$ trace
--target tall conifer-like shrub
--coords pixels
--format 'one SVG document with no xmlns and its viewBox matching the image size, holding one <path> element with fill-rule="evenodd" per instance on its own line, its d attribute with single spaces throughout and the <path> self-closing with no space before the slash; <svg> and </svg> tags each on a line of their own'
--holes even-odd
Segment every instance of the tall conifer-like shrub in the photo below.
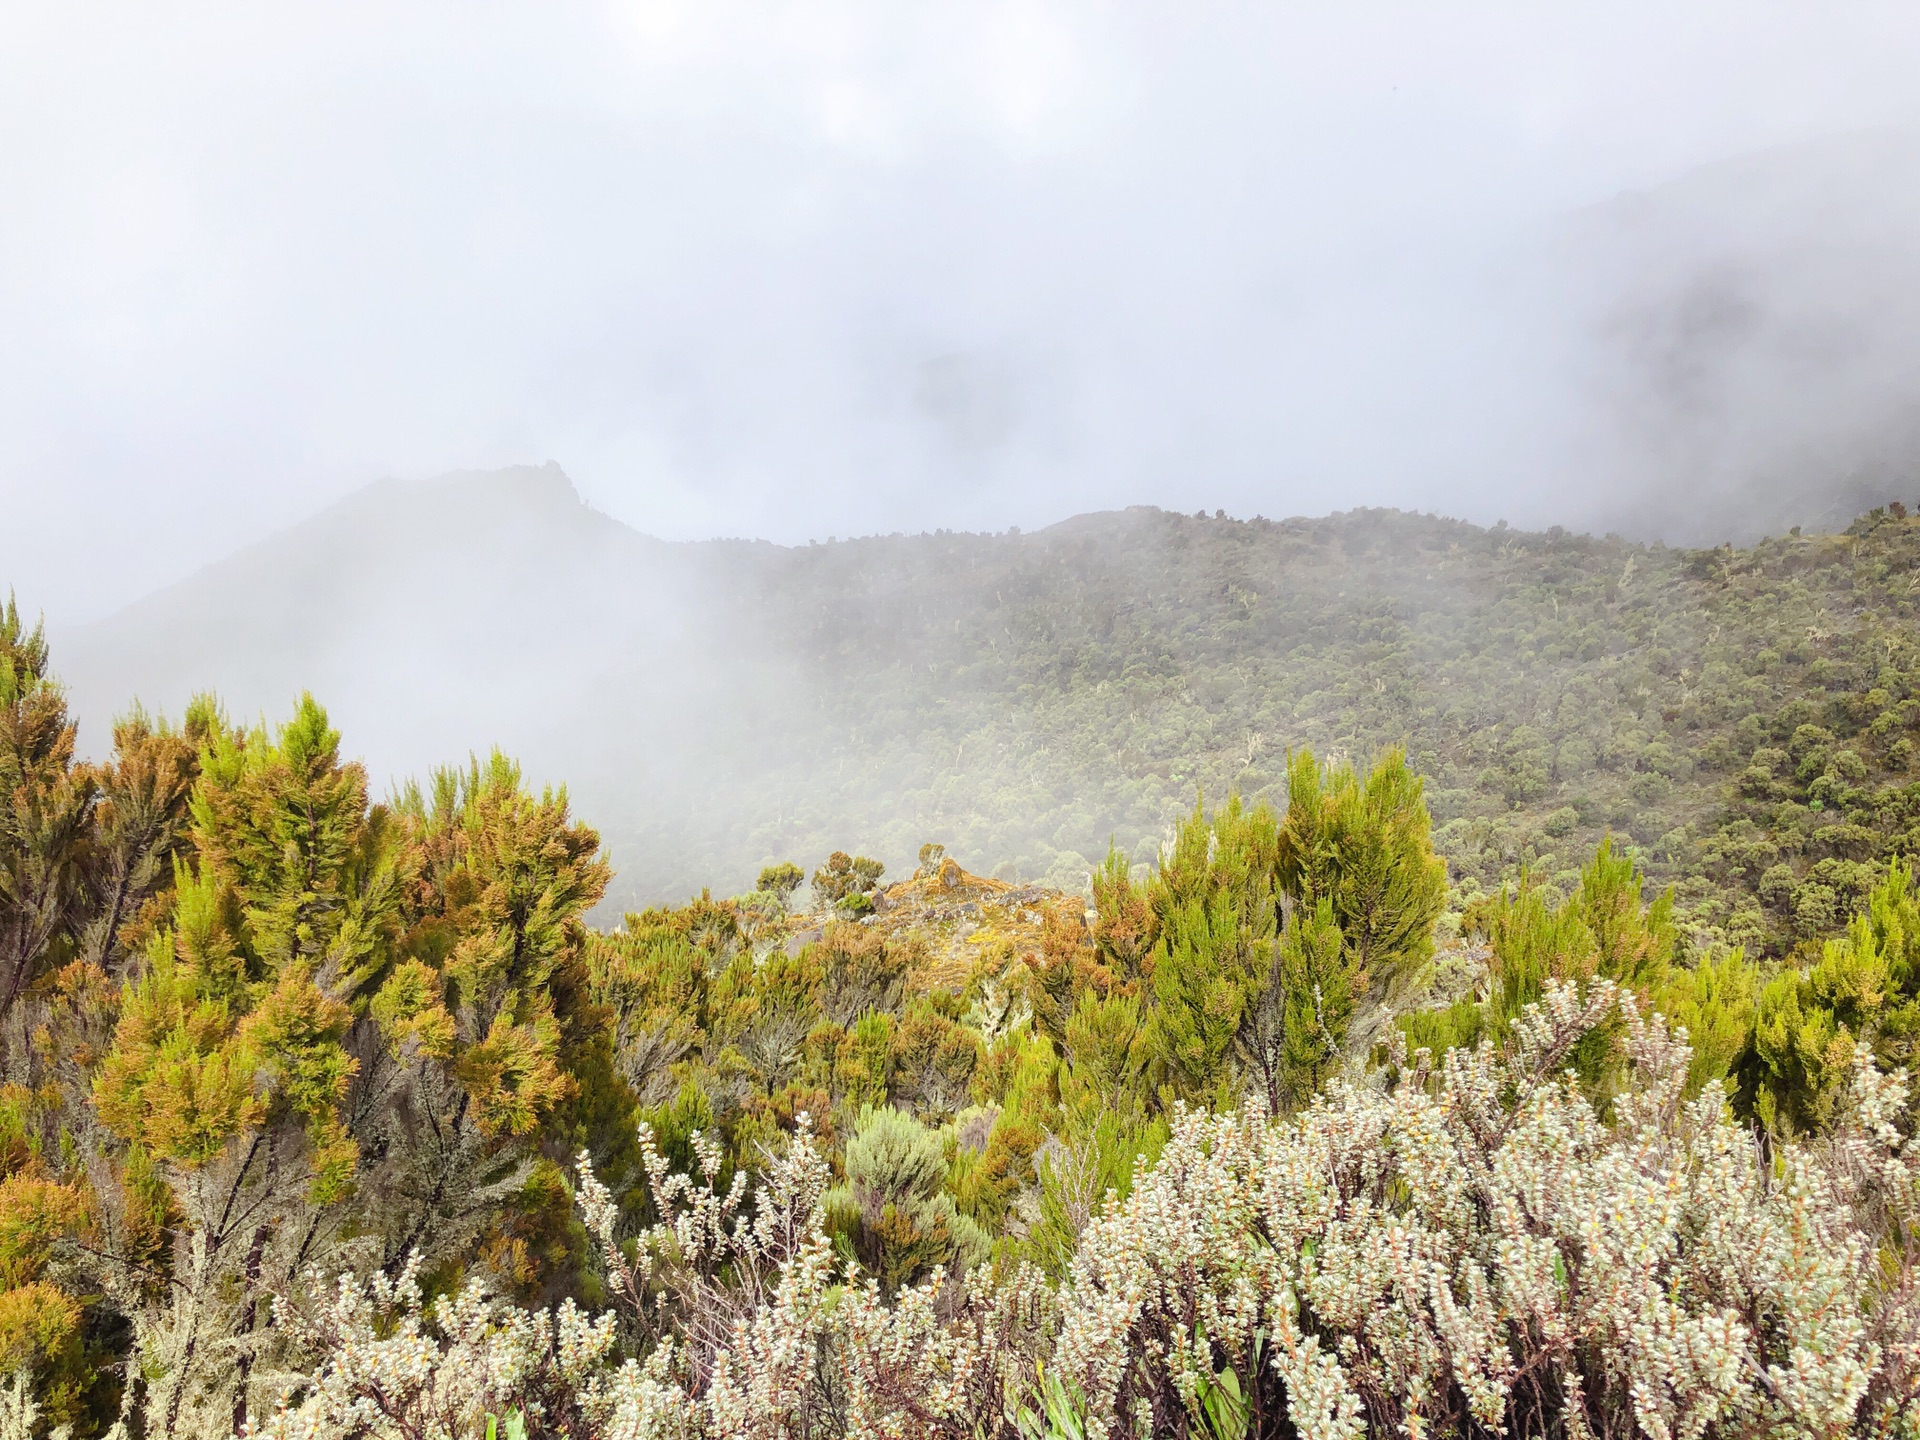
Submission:
<svg viewBox="0 0 1920 1440">
<path fill-rule="evenodd" d="M 34 981 L 71 952 L 71 924 L 86 902 L 91 827 L 99 790 L 92 770 L 74 765 L 75 726 L 68 714 L 63 693 L 51 678 L 43 627 L 27 630 L 12 599 L 0 612 L 0 1019 L 10 1014 Z"/>
<path fill-rule="evenodd" d="M 116 1012 L 108 1045 L 86 1076 L 93 1111 L 110 1138 L 92 1187 L 103 1199 L 96 1270 L 134 1323 L 137 1380 L 126 1396 L 150 1435 L 190 1434 L 245 1422 L 278 1342 L 265 1303 L 307 1267 L 333 1256 L 364 1255 L 392 1276 L 412 1257 L 455 1273 L 481 1251 L 490 1269 L 534 1287 L 568 1271 L 566 1184 L 541 1142 L 592 1123 L 628 1128 L 605 1029 L 589 1001 L 584 912 L 602 895 L 608 874 L 594 832 L 570 820 L 564 792 L 530 796 L 504 757 L 441 772 L 391 806 L 369 803 L 363 768 L 343 760 L 325 712 L 308 696 L 279 730 L 235 731 L 204 705 L 189 720 L 201 742 L 185 840 L 170 890 L 146 907 L 144 943 L 106 1003 Z M 130 781 L 108 795 L 151 793 Z M 171 1240 L 153 1245 L 156 1220 Z"/>
<path fill-rule="evenodd" d="M 1096 877 L 1096 941 L 1117 959 L 1153 937 L 1136 962 L 1151 1004 L 1149 1020 L 1163 1106 L 1176 1101 L 1228 1104 L 1246 1084 L 1262 1090 L 1274 1106 L 1301 1103 L 1345 1061 L 1351 1023 L 1361 1006 L 1383 1002 L 1417 978 L 1433 954 L 1433 930 L 1445 900 L 1445 866 L 1432 852 L 1430 818 L 1403 754 L 1394 750 L 1364 772 L 1345 764 L 1325 766 L 1303 750 L 1289 764 L 1289 806 L 1281 817 L 1263 805 L 1248 810 L 1235 796 L 1211 816 L 1200 806 L 1185 820 L 1142 894 L 1115 855 Z"/>
<path fill-rule="evenodd" d="M 1445 903 L 1445 865 L 1433 851 L 1430 816 L 1422 795 L 1422 783 L 1399 748 L 1388 750 L 1373 766 L 1357 772 L 1351 764 L 1324 766 L 1305 748 L 1293 755 L 1288 768 L 1288 803 L 1277 840 L 1277 884 L 1295 906 L 1311 909 L 1326 901 L 1358 978 L 1375 996 L 1386 996 L 1417 975 L 1433 953 L 1433 930 Z"/>
</svg>

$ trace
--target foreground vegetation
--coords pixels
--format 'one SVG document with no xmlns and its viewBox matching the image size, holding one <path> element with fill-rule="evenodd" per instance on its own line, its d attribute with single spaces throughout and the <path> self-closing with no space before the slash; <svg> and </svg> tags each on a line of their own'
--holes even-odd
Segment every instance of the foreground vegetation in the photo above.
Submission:
<svg viewBox="0 0 1920 1440">
<path fill-rule="evenodd" d="M 751 893 L 638 911 L 607 932 L 587 924 L 611 879 L 596 834 L 499 756 L 448 769 L 380 804 L 311 697 L 278 727 L 237 727 L 208 699 L 173 724 L 133 713 L 102 764 L 82 764 L 43 640 L 9 606 L 0 624 L 0 1357 L 0 1434 L 171 1436 L 899 1436 L 1816 1435 L 1920 1433 L 1911 1049 L 1920 1030 L 1920 906 L 1890 780 L 1910 713 L 1897 665 L 1851 710 L 1775 711 L 1713 822 L 1720 865 L 1761 869 L 1753 949 L 1685 925 L 1675 893 L 1649 893 L 1640 853 L 1592 836 L 1585 860 L 1505 887 L 1466 886 L 1414 760 L 1387 746 L 1360 766 L 1294 750 L 1258 798 L 1195 808 L 1151 854 L 1109 854 L 1080 893 L 974 875 L 932 843 L 904 881 L 857 853 L 767 866 Z"/>
</svg>

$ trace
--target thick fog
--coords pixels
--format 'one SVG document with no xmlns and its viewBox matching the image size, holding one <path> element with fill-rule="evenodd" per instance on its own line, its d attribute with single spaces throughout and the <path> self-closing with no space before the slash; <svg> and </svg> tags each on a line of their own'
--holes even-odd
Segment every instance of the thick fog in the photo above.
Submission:
<svg viewBox="0 0 1920 1440">
<path fill-rule="evenodd" d="M 940 527 L 1000 529 L 1133 502 L 1283 515 L 1371 503 L 1706 539 L 1909 484 L 1919 390 L 1920 150 L 1920 12 L 1903 3 L 1240 6 L 701 4 L 5 7 L 0 26 L 0 574 L 30 606 L 75 621 L 105 613 L 379 477 L 557 459 L 593 505 L 651 535 L 803 538 Z"/>
</svg>

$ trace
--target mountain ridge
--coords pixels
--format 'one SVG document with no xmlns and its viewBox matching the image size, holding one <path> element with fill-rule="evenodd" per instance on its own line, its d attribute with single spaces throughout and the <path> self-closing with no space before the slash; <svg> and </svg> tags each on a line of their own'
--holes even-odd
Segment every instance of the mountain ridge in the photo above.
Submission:
<svg viewBox="0 0 1920 1440">
<path fill-rule="evenodd" d="M 1526 867 L 1547 883 L 1569 883 L 1573 855 L 1610 832 L 1641 849 L 1655 877 L 1695 883 L 1728 813 L 1732 777 L 1765 736 L 1741 733 L 1742 716 L 1873 686 L 1872 647 L 1908 621 L 1912 603 L 1892 584 L 1916 523 L 1884 513 L 1861 535 L 1783 537 L 1754 547 L 1706 551 L 1378 509 L 1275 521 L 1137 508 L 1086 513 L 1029 533 L 930 532 L 788 546 L 759 541 L 661 542 L 587 507 L 556 466 L 379 487 L 106 621 L 53 636 L 91 746 L 132 696 L 176 715 L 193 689 L 215 688 L 236 714 L 278 717 L 303 689 L 319 694 L 377 778 L 395 780 L 500 744 L 541 781 L 569 784 L 579 810 L 603 830 L 621 877 L 613 904 L 679 897 L 703 884 L 746 885 L 762 864 L 861 846 L 898 869 L 928 840 L 941 840 L 971 869 L 1077 887 L 1111 840 L 1139 858 L 1197 796 L 1280 800 L 1279 757 L 1300 744 L 1364 758 L 1401 743 L 1422 773 L 1463 900 Z M 1704 882 L 1693 900 L 1703 925 L 1729 924 L 1741 897 L 1710 902 Z"/>
</svg>

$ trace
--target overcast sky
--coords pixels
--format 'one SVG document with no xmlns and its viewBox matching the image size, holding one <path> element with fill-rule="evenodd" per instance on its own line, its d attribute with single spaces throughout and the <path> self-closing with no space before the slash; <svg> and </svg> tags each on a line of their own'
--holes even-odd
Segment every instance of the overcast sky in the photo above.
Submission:
<svg viewBox="0 0 1920 1440">
<path fill-rule="evenodd" d="M 1279 515 L 1379 502 L 1540 524 L 1590 513 L 1559 453 L 1576 400 L 1540 367 L 1542 316 L 1516 283 L 1571 213 L 1733 155 L 1920 119 L 1920 7 L 1905 3 L 1362 3 L 1223 6 L 936 3 L 103 6 L 0 0 L 0 584 L 71 621 L 114 607 L 377 477 L 556 459 L 595 505 L 657 535 L 805 537 L 947 526 L 999 530 L 1134 501 Z"/>
</svg>

